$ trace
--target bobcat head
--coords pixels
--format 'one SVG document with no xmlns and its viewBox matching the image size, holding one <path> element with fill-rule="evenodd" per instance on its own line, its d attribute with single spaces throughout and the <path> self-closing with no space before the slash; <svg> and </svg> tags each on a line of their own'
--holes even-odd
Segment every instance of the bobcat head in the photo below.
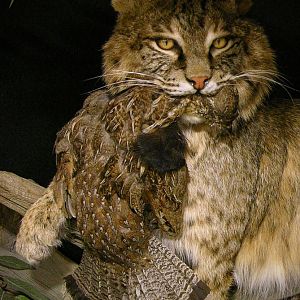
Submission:
<svg viewBox="0 0 300 300">
<path fill-rule="evenodd" d="M 142 86 L 146 89 L 150 89 L 176 97 L 195 95 L 206 97 L 212 97 L 220 93 L 224 87 L 234 86 L 238 95 L 238 112 L 240 117 L 246 120 L 250 118 L 269 92 L 270 84 L 277 73 L 272 50 L 262 28 L 243 16 L 251 8 L 251 1 L 246 0 L 128 0 L 113 0 L 112 5 L 118 13 L 118 19 L 113 35 L 104 47 L 104 76 L 109 91 L 113 94 L 135 86 Z"/>
</svg>

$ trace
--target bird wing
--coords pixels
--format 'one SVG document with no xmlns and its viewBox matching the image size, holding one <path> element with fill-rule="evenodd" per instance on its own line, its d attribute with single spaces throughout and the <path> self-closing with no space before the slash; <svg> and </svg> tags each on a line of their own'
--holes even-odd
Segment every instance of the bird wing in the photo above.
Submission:
<svg viewBox="0 0 300 300">
<path fill-rule="evenodd" d="M 99 122 L 99 118 L 101 115 L 109 100 L 106 94 L 102 92 L 96 92 L 86 99 L 82 108 L 70 122 L 69 122 L 58 132 L 54 148 L 55 148 L 56 157 L 57 171 L 52 184 L 55 199 L 60 209 L 64 211 L 67 218 L 76 218 L 76 207 L 74 193 L 74 179 L 81 166 L 81 162 L 84 161 L 84 156 L 88 154 L 88 150 L 83 146 L 88 144 L 88 140 L 92 140 L 95 133 L 94 129 Z"/>
</svg>

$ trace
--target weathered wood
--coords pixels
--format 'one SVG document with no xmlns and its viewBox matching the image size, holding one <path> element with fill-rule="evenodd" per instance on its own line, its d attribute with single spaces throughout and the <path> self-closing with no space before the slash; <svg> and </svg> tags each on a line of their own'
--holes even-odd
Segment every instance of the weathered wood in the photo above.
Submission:
<svg viewBox="0 0 300 300">
<path fill-rule="evenodd" d="M 12 173 L 0 171 L 0 203 L 22 215 L 24 215 L 28 209 L 38 198 L 42 196 L 46 189 L 34 182 L 34 181 L 22 178 Z"/>
</svg>

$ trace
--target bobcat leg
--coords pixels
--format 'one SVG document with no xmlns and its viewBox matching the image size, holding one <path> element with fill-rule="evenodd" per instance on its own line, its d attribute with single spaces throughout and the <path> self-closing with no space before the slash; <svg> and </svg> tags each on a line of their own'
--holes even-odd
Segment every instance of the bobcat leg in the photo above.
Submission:
<svg viewBox="0 0 300 300">
<path fill-rule="evenodd" d="M 50 188 L 48 188 L 45 195 L 32 205 L 30 209 L 26 213 L 22 221 L 16 242 L 16 251 L 28 260 L 31 264 L 35 264 L 49 256 L 53 247 L 56 247 L 60 245 L 60 239 L 62 236 L 65 220 L 64 212 L 58 207 L 54 199 L 53 192 Z"/>
<path fill-rule="evenodd" d="M 223 256 L 224 257 L 211 256 L 207 256 L 202 259 L 206 261 L 200 264 L 194 269 L 199 279 L 205 282 L 209 287 L 211 291 L 209 295 L 207 296 L 206 300 L 225 300 L 229 299 L 231 289 L 234 282 L 233 273 L 234 264 L 232 260 Z"/>
</svg>

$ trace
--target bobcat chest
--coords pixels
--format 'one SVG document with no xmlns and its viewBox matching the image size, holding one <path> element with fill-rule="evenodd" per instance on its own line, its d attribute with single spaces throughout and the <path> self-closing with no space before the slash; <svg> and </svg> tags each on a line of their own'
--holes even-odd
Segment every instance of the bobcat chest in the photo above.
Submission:
<svg viewBox="0 0 300 300">
<path fill-rule="evenodd" d="M 248 222 L 251 205 L 256 188 L 256 175 L 255 152 L 251 144 L 246 148 L 244 138 L 235 140 L 232 145 L 226 142 L 216 142 L 205 132 L 199 132 L 188 130 L 183 132 L 188 142 L 188 150 L 185 157 L 190 179 L 188 185 L 188 199 L 184 211 L 183 235 L 177 243 L 175 251 L 183 254 L 193 266 L 197 266 L 204 273 L 209 273 L 211 268 L 215 268 L 218 260 L 227 260 L 238 249 Z"/>
</svg>

